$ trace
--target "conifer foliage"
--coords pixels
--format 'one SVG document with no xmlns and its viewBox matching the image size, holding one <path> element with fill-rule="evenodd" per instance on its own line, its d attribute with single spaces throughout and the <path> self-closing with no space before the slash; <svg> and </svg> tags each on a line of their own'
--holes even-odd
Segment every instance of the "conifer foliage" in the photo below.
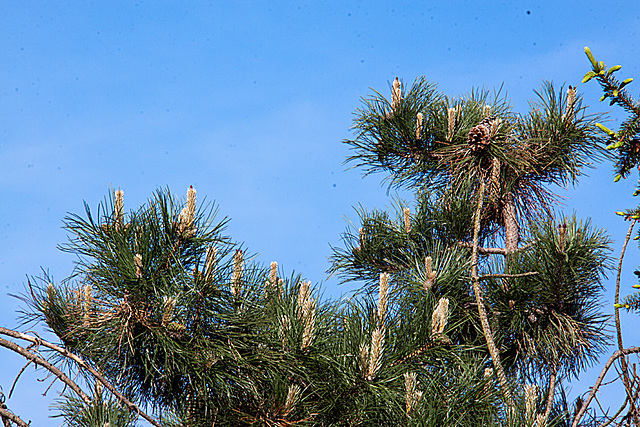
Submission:
<svg viewBox="0 0 640 427">
<path fill-rule="evenodd" d="M 386 172 L 392 186 L 412 190 L 413 201 L 398 201 L 392 212 L 359 210 L 360 226 L 347 231 L 332 254 L 330 271 L 344 281 L 359 281 L 361 290 L 336 302 L 320 296 L 319 290 L 301 276 L 286 277 L 277 263 L 261 266 L 247 250 L 224 235 L 226 219 L 218 219 L 216 206 L 197 203 L 195 188 L 188 189 L 185 201 L 159 189 L 143 207 L 127 211 L 122 190 L 113 191 L 97 210 L 65 218 L 69 239 L 62 249 L 78 257 L 72 275 L 59 283 L 48 275 L 29 279 L 24 322 L 45 324 L 60 341 L 51 343 L 25 333 L 0 328 L 0 345 L 55 373 L 58 365 L 69 370 L 58 377 L 70 387 L 55 410 L 68 426 L 134 426 L 140 416 L 155 426 L 479 426 L 564 426 L 573 421 L 573 409 L 564 397 L 563 382 L 577 376 L 602 353 L 607 340 L 601 302 L 602 282 L 611 265 L 609 238 L 587 220 L 555 214 L 553 187 L 575 184 L 583 169 L 602 156 L 602 136 L 574 88 L 558 90 L 545 83 L 526 114 L 515 113 L 501 94 L 478 91 L 459 98 L 448 98 L 424 78 L 418 78 L 407 90 L 398 78 L 392 84 L 389 98 L 374 92 L 355 113 L 355 139 L 344 141 L 355 150 L 350 160 L 367 172 Z M 23 421 L 3 406 L 0 411 L 4 424 Z M 90 396 L 71 378 L 78 371 L 93 391 Z"/>
</svg>

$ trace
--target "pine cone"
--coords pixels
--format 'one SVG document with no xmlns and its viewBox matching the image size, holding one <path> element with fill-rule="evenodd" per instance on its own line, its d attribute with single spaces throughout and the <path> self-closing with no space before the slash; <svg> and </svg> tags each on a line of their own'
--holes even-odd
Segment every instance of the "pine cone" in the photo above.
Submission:
<svg viewBox="0 0 640 427">
<path fill-rule="evenodd" d="M 482 150 L 487 147 L 490 143 L 491 130 L 493 122 L 493 117 L 488 117 L 483 119 L 479 124 L 471 129 L 468 134 L 468 143 L 472 151 Z"/>
</svg>

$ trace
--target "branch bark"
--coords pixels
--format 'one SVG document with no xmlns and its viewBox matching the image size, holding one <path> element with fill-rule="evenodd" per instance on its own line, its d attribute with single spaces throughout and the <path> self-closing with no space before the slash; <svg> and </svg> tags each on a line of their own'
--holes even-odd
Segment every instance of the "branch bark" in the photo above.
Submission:
<svg viewBox="0 0 640 427">
<path fill-rule="evenodd" d="M 574 418 L 572 425 L 572 427 L 577 427 L 580 420 L 588 408 L 589 404 L 593 399 L 601 384 L 607 372 L 616 359 L 622 356 L 629 354 L 636 353 L 640 353 L 640 347 L 631 347 L 626 349 L 621 350 L 617 350 L 609 359 L 603 368 L 587 399 L 578 413 Z"/>
<path fill-rule="evenodd" d="M 624 349 L 623 343 L 619 310 L 617 306 L 619 302 L 620 288 L 621 278 L 623 259 L 635 225 L 637 220 L 633 219 L 630 225 L 624 241 L 620 256 L 617 274 L 615 295 L 614 300 L 614 310 L 618 347 L 619 351 Z M 630 402 L 630 410 L 635 426 L 640 427 L 640 421 L 633 396 L 633 391 L 631 388 L 626 357 L 622 357 L 621 361 L 622 369 L 622 378 L 627 396 Z"/>
<path fill-rule="evenodd" d="M 556 384 L 557 375 L 557 371 L 554 367 L 551 373 L 549 381 L 548 392 L 546 406 L 544 414 L 544 420 L 548 420 L 550 414 L 553 406 L 554 397 Z"/>
<path fill-rule="evenodd" d="M 16 424 L 20 427 L 30 427 L 30 425 L 22 420 L 21 418 L 14 414 L 10 412 L 3 404 L 0 408 L 0 418 L 2 418 L 3 423 L 6 427 L 8 421 L 10 427 L 10 421 Z"/>
<path fill-rule="evenodd" d="M 164 427 L 156 421 L 123 395 L 97 371 L 93 368 L 85 361 L 78 356 L 61 347 L 41 339 L 6 328 L 0 327 L 0 334 L 7 335 L 16 338 L 25 340 L 37 345 L 42 345 L 61 354 L 77 363 L 81 367 L 89 372 L 106 388 L 131 411 L 136 413 L 145 419 L 155 427 Z M 90 404 L 91 399 L 87 396 Z"/>
<path fill-rule="evenodd" d="M 88 395 L 84 393 L 80 387 L 55 366 L 45 360 L 22 347 L 10 341 L 0 338 L 0 345 L 19 354 L 50 371 L 59 379 L 72 389 L 86 404 L 90 404 L 92 400 Z"/>
<path fill-rule="evenodd" d="M 479 285 L 478 266 L 478 254 L 480 223 L 480 218 L 482 210 L 485 187 L 484 179 L 481 177 L 478 193 L 478 205 L 475 214 L 473 241 L 473 247 L 471 263 L 471 277 L 477 304 L 480 319 L 483 331 L 496 373 L 504 396 L 508 406 L 513 407 L 515 406 L 501 362 L 499 355 L 488 320 L 481 289 Z"/>
</svg>

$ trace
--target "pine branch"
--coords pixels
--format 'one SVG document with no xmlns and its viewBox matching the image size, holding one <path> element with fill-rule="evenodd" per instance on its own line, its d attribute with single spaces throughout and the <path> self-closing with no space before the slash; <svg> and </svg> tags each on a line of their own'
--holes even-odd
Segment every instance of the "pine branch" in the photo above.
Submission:
<svg viewBox="0 0 640 427">
<path fill-rule="evenodd" d="M 473 248 L 471 264 L 471 277 L 482 327 L 495 370 L 499 380 L 502 391 L 509 407 L 513 408 L 515 406 L 500 359 L 499 355 L 488 320 L 481 289 L 479 285 L 478 268 L 478 240 L 480 229 L 480 218 L 482 210 L 485 186 L 484 179 L 480 179 L 480 187 L 478 191 L 478 205 L 475 216 Z"/>
<path fill-rule="evenodd" d="M 548 420 L 550 414 L 553 406 L 557 376 L 556 368 L 554 367 L 549 380 L 549 384 L 547 392 L 547 399 L 545 411 L 543 416 L 545 420 Z"/>
<path fill-rule="evenodd" d="M 489 278 L 510 278 L 525 277 L 530 276 L 537 275 L 540 273 L 536 271 L 531 271 L 533 272 L 518 273 L 512 274 L 489 274 L 483 275 L 479 277 L 478 278 L 479 281 L 491 279 Z"/>
</svg>

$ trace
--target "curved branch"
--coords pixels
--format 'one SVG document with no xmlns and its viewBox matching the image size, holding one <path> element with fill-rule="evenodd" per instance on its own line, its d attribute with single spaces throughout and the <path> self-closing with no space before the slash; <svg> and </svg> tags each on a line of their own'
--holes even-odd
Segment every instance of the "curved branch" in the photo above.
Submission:
<svg viewBox="0 0 640 427">
<path fill-rule="evenodd" d="M 8 420 L 16 424 L 20 427 L 30 427 L 30 424 L 24 422 L 21 418 L 16 415 L 12 413 L 2 405 L 1 407 L 0 405 L 0 417 L 5 425 L 7 424 L 3 421 Z"/>
<path fill-rule="evenodd" d="M 61 354 L 66 357 L 76 362 L 82 368 L 88 371 L 100 382 L 119 400 L 132 412 L 137 413 L 149 422 L 156 427 L 164 427 L 156 421 L 123 395 L 97 371 L 88 364 L 88 363 L 78 356 L 61 347 L 38 338 L 9 329 L 0 327 L 0 334 L 2 334 L 25 340 L 38 345 L 42 345 Z"/>
<path fill-rule="evenodd" d="M 92 400 L 88 395 L 84 393 L 80 387 L 55 366 L 45 360 L 22 347 L 10 341 L 0 338 L 0 345 L 13 351 L 19 354 L 50 371 L 54 374 L 63 382 L 73 390 L 86 404 L 90 404 Z"/>
<path fill-rule="evenodd" d="M 607 372 L 616 359 L 622 356 L 629 354 L 636 353 L 640 353 L 640 347 L 632 347 L 625 349 L 616 351 L 609 359 L 603 368 L 587 399 L 582 406 L 582 407 L 573 420 L 572 427 L 577 427 L 578 423 L 588 408 L 589 404 L 593 399 L 605 376 Z"/>
</svg>

